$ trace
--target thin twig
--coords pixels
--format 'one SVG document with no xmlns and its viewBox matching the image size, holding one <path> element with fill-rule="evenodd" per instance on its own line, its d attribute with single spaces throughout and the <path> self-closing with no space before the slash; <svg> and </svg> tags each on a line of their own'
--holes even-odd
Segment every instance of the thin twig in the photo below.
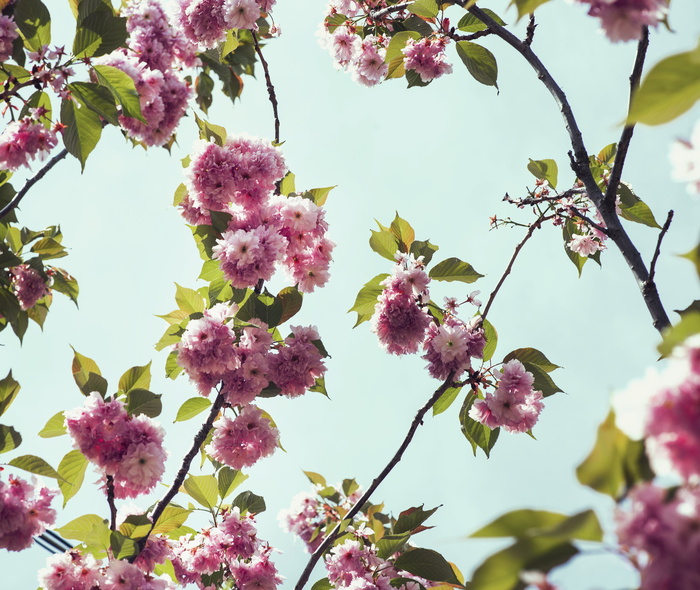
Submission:
<svg viewBox="0 0 700 590">
<path fill-rule="evenodd" d="M 590 226 L 594 228 L 598 231 L 608 236 L 608 232 L 607 228 L 596 223 L 584 214 L 578 210 L 575 206 L 570 206 L 571 211 L 578 217 L 584 221 Z"/>
<path fill-rule="evenodd" d="M 457 41 L 471 41 L 493 34 L 488 28 L 471 34 L 465 35 L 456 34 L 453 27 L 448 35 L 452 40 Z"/>
<path fill-rule="evenodd" d="M 661 247 L 662 241 L 669 228 L 674 215 L 674 210 L 669 210 L 666 220 L 660 232 L 657 243 L 650 266 L 649 277 L 646 282 L 646 287 L 654 283 L 655 270 Z"/>
<path fill-rule="evenodd" d="M 562 114 L 572 147 L 570 155 L 572 169 L 585 186 L 588 196 L 600 212 L 609 237 L 616 245 L 634 276 L 651 317 L 654 326 L 659 332 L 669 326 L 670 322 L 657 291 L 645 287 L 648 276 L 648 271 L 641 255 L 622 225 L 615 211 L 615 207 L 607 201 L 592 175 L 589 165 L 588 157 L 581 132 L 570 105 L 563 91 L 530 47 L 476 6 L 467 9 L 498 36 L 520 53 L 535 71 L 539 80 L 543 83 L 553 97 Z"/>
<path fill-rule="evenodd" d="M 255 32 L 251 30 L 254 43 L 255 50 L 260 60 L 263 67 L 269 99 L 272 106 L 274 119 L 274 131 L 275 143 L 279 145 L 280 139 L 280 123 L 278 111 L 278 103 L 275 90 L 271 80 L 268 64 L 264 57 Z"/>
<path fill-rule="evenodd" d="M 557 201 L 585 194 L 585 188 L 570 188 L 566 191 L 551 196 L 516 198 L 512 198 L 506 193 L 503 199 L 503 201 L 519 206 L 537 205 L 543 203 Z"/>
<path fill-rule="evenodd" d="M 316 564 L 337 537 L 343 521 L 352 519 L 361 509 L 378 487 L 400 461 L 404 452 L 412 440 L 425 415 L 442 395 L 452 384 L 454 376 L 453 371 L 417 413 L 412 422 L 405 438 L 392 458 L 361 497 L 343 518 L 327 536 L 311 556 L 296 585 L 294 590 L 301 590 L 307 582 Z"/>
<path fill-rule="evenodd" d="M 181 466 L 173 482 L 164 496 L 156 505 L 150 516 L 152 523 L 148 532 L 143 538 L 139 540 L 139 551 L 143 549 L 149 536 L 156 525 L 162 513 L 169 503 L 178 493 L 188 473 L 192 461 L 199 451 L 209 433 L 216 418 L 224 403 L 225 399 L 223 394 L 219 392 L 210 410 L 208 417 L 194 438 L 192 446 L 184 458 Z"/>
<path fill-rule="evenodd" d="M 619 141 L 617 147 L 614 164 L 611 173 L 605 195 L 606 201 L 613 207 L 617 196 L 617 192 L 630 143 L 633 135 L 635 124 L 629 124 L 624 127 Z M 649 30 L 647 25 L 642 28 L 642 36 L 638 44 L 635 62 L 630 77 L 630 93 L 629 106 L 639 86 L 649 42 Z"/>
<path fill-rule="evenodd" d="M 407 8 L 413 2 L 406 2 L 397 4 L 378 10 L 369 12 L 368 17 L 375 21 L 380 20 L 384 17 L 390 14 L 401 11 Z"/>
<path fill-rule="evenodd" d="M 535 17 L 534 13 L 530 13 L 529 18 L 529 22 L 526 31 L 526 37 L 524 42 L 527 46 L 531 46 L 533 41 L 536 27 Z"/>
<path fill-rule="evenodd" d="M 67 149 L 64 149 L 55 156 L 49 160 L 35 176 L 28 180 L 19 192 L 15 196 L 0 212 L 0 221 L 11 211 L 18 206 L 20 202 L 29 190 L 29 189 L 46 175 L 50 169 L 54 167 L 57 163 L 68 155 Z"/>
<path fill-rule="evenodd" d="M 114 499 L 115 501 L 114 479 L 112 475 L 106 475 L 106 479 L 107 499 L 110 511 L 110 530 L 115 532 L 116 528 L 117 511 Z"/>
<path fill-rule="evenodd" d="M 504 283 L 507 277 L 510 273 L 517 257 L 527 241 L 531 238 L 535 230 L 539 228 L 545 221 L 554 217 L 554 215 L 547 216 L 543 214 L 532 224 L 530 226 L 523 240 L 517 245 L 511 258 L 505 270 L 498 283 L 490 295 L 481 317 L 481 322 L 483 323 L 497 294 Z"/>
</svg>

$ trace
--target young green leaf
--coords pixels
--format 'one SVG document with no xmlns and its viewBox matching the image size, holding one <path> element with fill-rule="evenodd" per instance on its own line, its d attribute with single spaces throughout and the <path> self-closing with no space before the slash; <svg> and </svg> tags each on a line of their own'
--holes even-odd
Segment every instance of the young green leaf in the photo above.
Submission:
<svg viewBox="0 0 700 590">
<path fill-rule="evenodd" d="M 364 285 L 358 293 L 355 303 L 348 313 L 353 312 L 357 312 L 357 320 L 354 327 L 356 327 L 362 323 L 369 320 L 373 316 L 378 297 L 382 292 L 384 288 L 380 283 L 390 275 L 386 274 L 381 274 L 376 276 Z"/>
<path fill-rule="evenodd" d="M 471 265 L 455 257 L 451 257 L 439 263 L 430 270 L 429 275 L 431 278 L 439 281 L 458 281 L 466 283 L 472 283 L 484 276 L 476 271 Z"/>
<path fill-rule="evenodd" d="M 494 86 L 498 89 L 497 79 L 498 75 L 498 69 L 496 60 L 494 56 L 489 50 L 482 46 L 469 41 L 457 41 L 456 46 L 458 55 L 471 75 L 479 82 L 485 85 Z"/>
<path fill-rule="evenodd" d="M 3 415 L 16 398 L 21 388 L 20 384 L 12 377 L 12 371 L 10 370 L 8 374 L 4 379 L 0 380 L 0 416 Z"/>
</svg>

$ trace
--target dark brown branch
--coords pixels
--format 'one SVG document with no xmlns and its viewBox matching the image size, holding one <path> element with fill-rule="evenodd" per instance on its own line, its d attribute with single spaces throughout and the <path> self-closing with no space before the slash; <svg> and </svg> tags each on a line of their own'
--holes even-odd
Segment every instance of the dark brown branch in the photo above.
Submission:
<svg viewBox="0 0 700 590">
<path fill-rule="evenodd" d="M 378 10 L 369 12 L 368 17 L 375 21 L 380 20 L 386 16 L 390 14 L 404 10 L 413 2 L 405 2 Z"/>
<path fill-rule="evenodd" d="M 526 37 L 524 42 L 527 46 L 531 46 L 533 41 L 536 27 L 535 16 L 533 12 L 529 16 L 529 22 L 526 31 Z"/>
<path fill-rule="evenodd" d="M 343 520 L 350 520 L 358 513 L 377 488 L 400 461 L 404 452 L 409 445 L 427 413 L 442 395 L 452 384 L 454 376 L 453 371 L 417 413 L 412 422 L 405 438 L 392 458 L 361 497 L 344 517 Z M 325 538 L 311 556 L 296 585 L 294 590 L 301 590 L 307 582 L 316 564 L 337 537 L 343 521 L 341 521 L 335 527 Z"/>
<path fill-rule="evenodd" d="M 617 145 L 615 160 L 608 183 L 605 195 L 606 201 L 612 206 L 614 206 L 621 177 L 627 154 L 634 130 L 634 123 L 624 127 L 619 141 Z M 630 94 L 629 105 L 631 106 L 632 99 L 639 86 L 647 50 L 649 43 L 649 30 L 647 26 L 642 27 L 642 36 L 638 44 L 635 62 L 630 77 Z"/>
<path fill-rule="evenodd" d="M 275 90 L 271 80 L 268 64 L 264 57 L 255 32 L 251 31 L 254 43 L 255 50 L 263 67 L 269 99 L 272 106 L 274 121 L 274 140 L 276 144 L 280 144 L 280 123 L 278 111 L 278 103 Z"/>
<path fill-rule="evenodd" d="M 548 202 L 558 201 L 562 199 L 571 198 L 585 193 L 585 189 L 581 188 L 573 188 L 551 196 L 538 197 L 516 198 L 512 198 L 506 193 L 503 199 L 503 201 L 519 206 L 535 205 Z"/>
<path fill-rule="evenodd" d="M 491 30 L 487 29 L 466 35 L 462 35 L 454 33 L 454 28 L 452 28 L 449 34 L 450 38 L 455 41 L 472 41 L 492 34 Z"/>
<path fill-rule="evenodd" d="M 116 530 L 116 523 L 117 511 L 114 499 L 115 499 L 114 480 L 113 475 L 106 475 L 106 479 L 107 499 L 110 511 L 110 528 L 111 532 Z"/>
<path fill-rule="evenodd" d="M 660 232 L 654 254 L 650 266 L 649 276 L 646 282 L 645 287 L 647 288 L 654 283 L 655 270 L 658 258 L 660 254 L 661 244 L 663 239 L 669 228 L 674 215 L 674 210 L 669 210 L 666 220 Z"/>
<path fill-rule="evenodd" d="M 512 270 L 515 261 L 517 257 L 527 241 L 531 238 L 535 230 L 541 227 L 542 223 L 555 216 L 553 215 L 547 216 L 543 213 L 534 223 L 530 225 L 526 234 L 522 241 L 517 245 L 511 258 L 505 270 L 498 283 L 490 295 L 481 317 L 482 322 L 485 320 L 488 313 L 495 298 L 506 279 Z"/>
<path fill-rule="evenodd" d="M 139 540 L 139 551 L 143 549 L 149 536 L 156 525 L 165 508 L 176 495 L 183 483 L 188 473 L 192 461 L 199 451 L 201 446 L 206 439 L 219 412 L 223 406 L 225 399 L 222 393 L 219 392 L 211 408 L 207 419 L 194 437 L 192 446 L 183 459 L 181 466 L 173 482 L 164 496 L 156 505 L 150 516 L 152 523 L 148 532 L 143 538 Z"/>
<path fill-rule="evenodd" d="M 638 284 L 655 328 L 660 331 L 671 324 L 657 291 L 645 287 L 648 276 L 648 271 L 640 253 L 621 224 L 614 207 L 605 199 L 590 170 L 587 153 L 581 132 L 565 94 L 531 48 L 477 7 L 473 6 L 468 10 L 498 36 L 520 53 L 535 71 L 539 80 L 543 83 L 553 97 L 562 114 L 573 150 L 570 155 L 572 169 L 583 183 L 590 199 L 598 209 L 607 228 L 608 235 L 618 248 Z"/>
<path fill-rule="evenodd" d="M 11 211 L 17 207 L 30 188 L 45 176 L 51 168 L 52 168 L 61 160 L 67 156 L 68 152 L 65 148 L 55 156 L 49 160 L 35 176 L 28 180 L 19 192 L 15 196 L 0 212 L 0 221 Z"/>
</svg>

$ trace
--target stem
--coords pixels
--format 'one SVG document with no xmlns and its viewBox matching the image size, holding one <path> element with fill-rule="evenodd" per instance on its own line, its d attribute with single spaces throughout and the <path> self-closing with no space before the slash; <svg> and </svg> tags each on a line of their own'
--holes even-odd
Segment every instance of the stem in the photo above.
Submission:
<svg viewBox="0 0 700 590">
<path fill-rule="evenodd" d="M 384 17 L 390 14 L 401 11 L 407 8 L 413 2 L 404 2 L 378 10 L 369 12 L 368 17 L 375 21 L 380 20 Z"/>
<path fill-rule="evenodd" d="M 535 16 L 533 12 L 529 16 L 529 22 L 526 31 L 526 37 L 524 42 L 527 46 L 531 46 L 533 41 L 536 27 Z"/>
<path fill-rule="evenodd" d="M 614 206 L 621 177 L 630 142 L 632 138 L 635 125 L 631 124 L 624 127 L 618 143 L 614 165 L 611 174 L 605 196 L 606 201 L 612 206 Z M 642 36 L 638 44 L 636 57 L 632 73 L 630 76 L 630 94 L 629 105 L 631 106 L 632 99 L 639 86 L 647 50 L 649 43 L 649 33 L 648 26 L 642 27 Z"/>
<path fill-rule="evenodd" d="M 260 60 L 263 67 L 269 99 L 272 106 L 274 119 L 274 131 L 275 143 L 279 145 L 280 139 L 280 124 L 278 110 L 278 103 L 275 90 L 271 80 L 268 64 L 264 57 L 260 47 L 256 33 L 251 31 L 254 43 L 255 50 Z"/>
<path fill-rule="evenodd" d="M 225 399 L 223 394 L 219 392 L 211 408 L 207 419 L 195 436 L 193 442 L 192 446 L 184 458 L 181 466 L 173 482 L 164 496 L 156 505 L 151 515 L 152 524 L 148 532 L 139 542 L 139 552 L 143 549 L 149 536 L 156 525 L 162 513 L 169 503 L 179 491 L 187 475 L 192 461 L 199 451 L 200 448 L 209 433 L 216 418 L 224 403 Z"/>
<path fill-rule="evenodd" d="M 107 499 L 110 511 L 110 530 L 115 532 L 116 528 L 116 523 L 117 511 L 114 500 L 115 496 L 114 483 L 114 479 L 112 475 L 106 475 Z"/>
<path fill-rule="evenodd" d="M 68 155 L 67 149 L 64 149 L 55 156 L 49 160 L 35 176 L 28 180 L 19 192 L 15 196 L 0 212 L 0 221 L 11 211 L 17 207 L 22 199 L 33 185 L 43 178 L 48 172 L 52 168 L 61 160 Z"/>
<path fill-rule="evenodd" d="M 541 227 L 543 222 L 555 216 L 553 215 L 547 216 L 543 213 L 534 223 L 530 225 L 526 234 L 522 241 L 517 245 L 511 258 L 504 272 L 495 288 L 490 295 L 481 317 L 481 322 L 483 323 L 497 294 L 504 283 L 507 277 L 510 273 L 517 257 L 527 241 L 531 238 L 535 230 Z"/>
<path fill-rule="evenodd" d="M 649 274 L 640 253 L 621 224 L 614 207 L 609 204 L 595 181 L 589 168 L 587 151 L 584 144 L 581 132 L 565 94 L 542 63 L 529 46 L 520 40 L 477 7 L 473 6 L 468 10 L 486 25 L 498 36 L 520 53 L 536 72 L 539 79 L 549 91 L 561 111 L 573 150 L 570 155 L 572 169 L 584 184 L 589 197 L 598 209 L 606 226 L 609 237 L 615 243 L 635 278 L 652 319 L 654 327 L 661 332 L 670 323 L 654 283 L 648 281 Z"/>
<path fill-rule="evenodd" d="M 666 220 L 660 232 L 654 254 L 650 265 L 649 279 L 646 281 L 653 284 L 657 261 L 660 254 L 660 250 L 662 241 L 669 228 L 673 218 L 674 214 L 674 210 L 669 210 Z"/>
<path fill-rule="evenodd" d="M 353 518 L 370 498 L 372 494 L 400 461 L 404 452 L 412 440 L 425 415 L 448 388 L 452 385 L 454 373 L 453 371 L 424 405 L 419 410 L 415 416 L 405 437 L 395 454 L 361 497 L 344 517 L 327 536 L 311 556 L 296 585 L 294 590 L 301 590 L 308 580 L 316 564 L 338 535 L 342 522 Z"/>
</svg>

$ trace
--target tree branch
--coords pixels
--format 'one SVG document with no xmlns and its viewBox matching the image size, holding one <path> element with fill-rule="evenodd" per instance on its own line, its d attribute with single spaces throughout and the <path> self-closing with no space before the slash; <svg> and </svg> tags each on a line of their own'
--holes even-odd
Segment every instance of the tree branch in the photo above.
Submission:
<svg viewBox="0 0 700 590">
<path fill-rule="evenodd" d="M 404 452 L 412 440 L 425 415 L 442 395 L 452 384 L 455 372 L 452 372 L 437 390 L 432 395 L 425 405 L 421 407 L 415 416 L 405 437 L 395 454 L 358 501 L 327 536 L 311 556 L 296 585 L 294 590 L 301 590 L 307 582 L 316 564 L 337 537 L 343 521 L 354 518 L 378 487 L 400 461 Z"/>
<path fill-rule="evenodd" d="M 0 212 L 0 221 L 11 211 L 17 207 L 30 188 L 45 176 L 51 168 L 68 155 L 67 149 L 64 149 L 48 161 L 35 176 L 25 182 L 25 184 L 19 192 L 15 196 Z"/>
<path fill-rule="evenodd" d="M 368 17 L 375 21 L 380 20 L 386 16 L 390 14 L 404 10 L 413 2 L 404 2 L 378 10 L 369 12 Z"/>
<path fill-rule="evenodd" d="M 106 479 L 107 499 L 110 511 L 110 530 L 115 532 L 116 528 L 116 523 L 117 511 L 116 506 L 114 501 L 115 497 L 114 483 L 114 479 L 112 475 L 106 475 Z"/>
<path fill-rule="evenodd" d="M 531 46 L 533 41 L 536 27 L 535 16 L 533 12 L 529 16 L 529 22 L 526 31 L 526 37 L 524 42 L 527 46 Z"/>
<path fill-rule="evenodd" d="M 534 223 L 530 225 L 526 234 L 522 241 L 517 245 L 511 258 L 505 270 L 498 283 L 490 295 L 481 317 L 481 322 L 483 323 L 497 294 L 504 283 L 507 277 L 510 273 L 517 257 L 527 241 L 531 238 L 535 230 L 541 227 L 543 222 L 555 216 L 553 215 L 547 216 L 543 213 Z"/>
<path fill-rule="evenodd" d="M 561 111 L 573 150 L 570 154 L 572 169 L 583 183 L 590 198 L 599 211 L 606 226 L 609 237 L 615 243 L 635 278 L 652 319 L 654 327 L 659 331 L 671 325 L 657 291 L 646 286 L 649 274 L 640 253 L 627 234 L 616 213 L 614 205 L 610 205 L 595 181 L 589 168 L 587 151 L 584 144 L 581 132 L 565 94 L 531 48 L 477 7 L 473 6 L 468 10 L 498 36 L 520 53 L 536 72 L 539 79 L 549 91 Z"/>
<path fill-rule="evenodd" d="M 657 243 L 650 266 L 649 276 L 645 285 L 647 288 L 654 284 L 655 271 L 658 258 L 660 254 L 661 243 L 671 224 L 674 214 L 674 210 L 669 210 L 666 220 L 662 228 L 658 238 Z"/>
<path fill-rule="evenodd" d="M 216 418 L 224 403 L 225 399 L 223 394 L 219 392 L 211 408 L 207 419 L 194 437 L 192 446 L 184 458 L 181 466 L 173 482 L 164 496 L 156 505 L 150 517 L 152 522 L 151 526 L 148 532 L 138 543 L 140 552 L 144 547 L 148 538 L 155 527 L 162 513 L 171 500 L 175 497 L 183 483 L 188 473 L 192 461 L 199 451 L 200 448 L 209 433 Z"/>
<path fill-rule="evenodd" d="M 615 160 L 608 183 L 605 195 L 606 200 L 612 207 L 616 203 L 617 191 L 620 181 L 628 150 L 634 131 L 634 124 L 624 126 L 619 142 L 618 141 Z M 629 105 L 631 106 L 632 99 L 639 86 L 647 50 L 649 43 L 649 30 L 647 25 L 642 28 L 642 36 L 638 44 L 635 62 L 630 77 L 630 94 Z"/>
<path fill-rule="evenodd" d="M 268 64 L 264 57 L 260 47 L 256 33 L 251 31 L 254 43 L 255 50 L 260 60 L 263 67 L 269 99 L 272 106 L 274 121 L 274 140 L 276 144 L 280 144 L 280 123 L 278 111 L 278 103 L 275 90 L 271 80 Z"/>
</svg>

